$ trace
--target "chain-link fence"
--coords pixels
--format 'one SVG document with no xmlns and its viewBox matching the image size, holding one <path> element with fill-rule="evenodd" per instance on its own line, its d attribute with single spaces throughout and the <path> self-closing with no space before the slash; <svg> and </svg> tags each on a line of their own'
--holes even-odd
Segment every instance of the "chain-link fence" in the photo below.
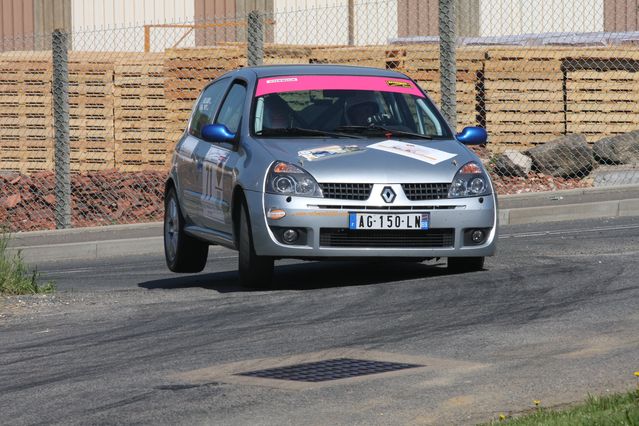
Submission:
<svg viewBox="0 0 639 426">
<path fill-rule="evenodd" d="M 163 184 L 174 145 L 185 128 L 194 101 L 205 83 L 234 68 L 255 64 L 328 63 L 377 67 L 405 72 L 426 90 L 458 131 L 467 126 L 485 126 L 489 135 L 489 145 L 476 150 L 492 173 L 499 194 L 639 183 L 639 12 L 630 0 L 510 0 L 308 0 L 303 4 L 289 0 L 274 0 L 269 8 L 210 18 L 197 17 L 177 22 L 37 35 L 28 40 L 4 38 L 0 55 L 0 222 L 14 231 L 152 221 L 161 220 Z"/>
</svg>

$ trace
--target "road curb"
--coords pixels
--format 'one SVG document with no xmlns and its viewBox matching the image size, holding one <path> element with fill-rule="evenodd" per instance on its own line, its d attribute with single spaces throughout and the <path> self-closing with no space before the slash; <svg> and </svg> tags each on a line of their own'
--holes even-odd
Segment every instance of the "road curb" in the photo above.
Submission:
<svg viewBox="0 0 639 426">
<path fill-rule="evenodd" d="M 33 263 L 80 260 L 97 260 L 117 257 L 154 254 L 163 257 L 162 222 L 140 224 L 120 225 L 62 230 L 26 232 L 13 234 L 9 249 L 10 253 L 21 252 L 26 262 Z M 626 186 L 613 188 L 595 188 L 503 196 L 499 197 L 499 225 L 508 225 L 551 222 L 586 219 L 639 216 L 639 186 Z M 212 246 L 212 252 L 227 250 L 218 246 Z M 615 200 L 605 198 L 620 197 Z"/>
<path fill-rule="evenodd" d="M 505 209 L 499 209 L 499 221 L 500 225 L 508 225 L 552 222 L 583 219 L 604 218 L 635 216 L 639 216 L 639 199 L 626 199 L 628 200 L 608 201 L 604 201 L 588 203 L 569 204 L 553 206 L 547 206 Z"/>
<path fill-rule="evenodd" d="M 147 237 L 145 238 L 135 238 L 74 243 L 69 243 L 18 247 L 14 246 L 8 249 L 10 254 L 20 253 L 25 262 L 33 264 L 66 261 L 86 261 L 107 259 L 140 255 L 153 255 L 164 256 L 163 245 L 163 237 Z M 220 246 L 211 246 L 208 253 L 224 252 L 229 250 Z"/>
</svg>

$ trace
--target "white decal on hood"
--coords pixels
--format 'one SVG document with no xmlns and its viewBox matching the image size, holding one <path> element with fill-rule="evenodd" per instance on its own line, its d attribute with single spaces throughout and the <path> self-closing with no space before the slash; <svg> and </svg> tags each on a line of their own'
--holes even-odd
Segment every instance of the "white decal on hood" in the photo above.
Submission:
<svg viewBox="0 0 639 426">
<path fill-rule="evenodd" d="M 330 146 L 322 147 L 308 150 L 303 150 L 298 152 L 298 156 L 308 161 L 312 161 L 330 157 L 364 151 L 364 148 L 357 145 L 347 145 L 345 146 L 334 145 Z"/>
<path fill-rule="evenodd" d="M 389 139 L 381 142 L 370 145 L 367 147 L 370 148 L 380 150 L 408 157 L 434 165 L 454 157 L 458 154 L 449 153 L 444 151 L 418 145 Z"/>
</svg>

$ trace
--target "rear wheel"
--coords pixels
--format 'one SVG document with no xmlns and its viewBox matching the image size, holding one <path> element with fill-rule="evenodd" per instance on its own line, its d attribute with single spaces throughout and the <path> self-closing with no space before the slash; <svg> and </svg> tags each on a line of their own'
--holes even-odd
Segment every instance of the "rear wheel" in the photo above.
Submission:
<svg viewBox="0 0 639 426">
<path fill-rule="evenodd" d="M 449 257 L 447 261 L 449 270 L 455 272 L 470 272 L 483 270 L 485 257 Z"/>
<path fill-rule="evenodd" d="M 164 229 L 164 241 L 165 257 L 168 268 L 173 272 L 184 273 L 191 273 L 203 271 L 207 261 L 209 245 L 188 235 L 184 231 L 184 219 L 181 213 L 175 189 L 171 187 L 167 192 L 165 200 Z"/>
<path fill-rule="evenodd" d="M 247 207 L 244 202 L 241 207 L 240 217 L 239 236 L 238 240 L 239 246 L 239 258 L 238 265 L 240 281 L 241 285 L 249 287 L 266 288 L 272 286 L 272 279 L 274 264 L 273 258 L 265 256 L 259 256 L 255 253 L 249 216 Z"/>
</svg>

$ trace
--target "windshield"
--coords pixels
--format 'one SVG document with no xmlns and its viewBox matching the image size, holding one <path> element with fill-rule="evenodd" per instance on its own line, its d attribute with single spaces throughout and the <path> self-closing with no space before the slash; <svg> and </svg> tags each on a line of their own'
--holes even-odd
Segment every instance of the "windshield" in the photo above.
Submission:
<svg viewBox="0 0 639 426">
<path fill-rule="evenodd" d="M 259 80 L 253 108 L 253 130 L 256 135 L 266 137 L 318 136 L 323 137 L 351 137 L 355 135 L 386 134 L 391 133 L 396 136 L 446 139 L 451 137 L 450 132 L 433 105 L 410 80 L 375 77 L 337 76 L 299 76 L 295 77 L 282 77 Z"/>
</svg>

